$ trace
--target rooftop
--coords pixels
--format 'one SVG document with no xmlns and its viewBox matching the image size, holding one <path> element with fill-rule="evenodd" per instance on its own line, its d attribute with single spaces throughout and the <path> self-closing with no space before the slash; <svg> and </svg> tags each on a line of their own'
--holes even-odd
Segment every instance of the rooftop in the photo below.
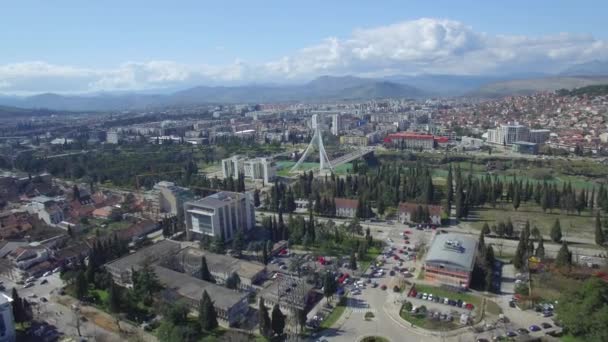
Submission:
<svg viewBox="0 0 608 342">
<path fill-rule="evenodd" d="M 176 253 L 180 248 L 180 243 L 169 240 L 163 240 L 148 247 L 142 249 L 134 253 L 115 260 L 106 264 L 106 267 L 112 267 L 124 271 L 130 270 L 132 268 L 138 269 L 147 261 L 154 261 L 161 257 L 171 253 Z"/>
<path fill-rule="evenodd" d="M 459 234 L 447 233 L 449 234 L 436 234 L 426 257 L 426 263 L 450 265 L 456 267 L 464 269 L 468 271 L 472 271 L 476 252 L 477 240 L 467 236 Z"/>
<path fill-rule="evenodd" d="M 354 199 L 340 198 L 335 198 L 334 201 L 337 209 L 338 208 L 345 208 L 356 209 L 358 206 L 358 200 Z"/>
<path fill-rule="evenodd" d="M 224 272 L 228 274 L 234 272 L 235 272 L 242 278 L 252 279 L 254 277 L 265 269 L 264 265 L 248 261 L 235 258 L 230 256 L 211 253 L 207 253 L 199 249 L 189 247 L 181 251 L 177 259 L 181 259 L 186 264 L 197 269 L 199 269 L 203 254 L 206 258 L 208 268 L 213 272 Z"/>
<path fill-rule="evenodd" d="M 214 303 L 216 307 L 226 310 L 243 300 L 248 294 L 242 293 L 208 282 L 202 280 L 155 264 L 154 270 L 160 282 L 169 289 L 173 290 L 181 296 L 198 302 L 202 297 L 203 290 L 206 290 Z"/>
<path fill-rule="evenodd" d="M 196 201 L 188 202 L 188 204 L 195 206 L 201 207 L 214 208 L 220 208 L 225 206 L 226 204 L 237 200 L 240 195 L 242 199 L 246 195 L 235 192 L 231 192 L 223 191 L 208 196 L 202 199 Z"/>
</svg>

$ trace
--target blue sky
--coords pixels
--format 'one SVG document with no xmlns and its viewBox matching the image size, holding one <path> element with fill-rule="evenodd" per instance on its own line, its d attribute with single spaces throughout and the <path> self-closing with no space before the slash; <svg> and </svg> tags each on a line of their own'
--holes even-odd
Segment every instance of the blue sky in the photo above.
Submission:
<svg viewBox="0 0 608 342">
<path fill-rule="evenodd" d="M 362 76 L 374 76 L 393 73 L 427 73 L 476 74 L 535 71 L 552 72 L 576 63 L 607 57 L 608 26 L 605 22 L 608 5 L 607 1 L 308 1 L 50 1 L 9 0 L 3 7 L 0 25 L 2 48 L 0 55 L 0 92 L 8 93 L 49 91 L 76 92 L 107 90 L 141 89 L 199 83 L 220 84 L 275 81 L 302 81 L 324 74 L 354 74 Z"/>
</svg>

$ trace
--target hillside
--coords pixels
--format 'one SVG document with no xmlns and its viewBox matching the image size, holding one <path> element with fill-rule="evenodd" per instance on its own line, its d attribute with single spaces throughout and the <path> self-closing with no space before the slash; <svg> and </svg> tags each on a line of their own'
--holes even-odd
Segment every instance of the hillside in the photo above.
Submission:
<svg viewBox="0 0 608 342">
<path fill-rule="evenodd" d="M 467 96 L 473 97 L 492 98 L 515 95 L 527 95 L 539 92 L 548 91 L 555 91 L 561 89 L 570 89 L 584 87 L 592 85 L 608 84 L 608 76 L 582 76 L 576 77 L 572 77 L 553 77 L 530 79 L 516 80 L 497 82 L 481 86 L 476 90 L 467 94 Z"/>
<path fill-rule="evenodd" d="M 558 90 L 558 95 L 563 96 L 579 96 L 583 95 L 592 96 L 599 96 L 608 95 L 608 84 L 604 84 L 600 85 L 595 85 L 577 88 L 571 90 L 563 89 Z"/>
<path fill-rule="evenodd" d="M 323 76 L 305 84 L 276 86 L 260 85 L 221 87 L 198 86 L 170 94 L 109 94 L 78 96 L 69 96 L 54 94 L 43 94 L 22 98 L 0 97 L 0 104 L 25 108 L 47 108 L 57 110 L 88 111 L 99 111 L 148 108 L 176 105 L 215 103 L 261 103 L 298 101 L 341 100 L 352 99 L 363 100 L 379 98 L 396 97 L 416 98 L 425 96 L 426 93 L 417 88 L 404 84 L 386 81 L 348 76 L 342 77 Z"/>
</svg>

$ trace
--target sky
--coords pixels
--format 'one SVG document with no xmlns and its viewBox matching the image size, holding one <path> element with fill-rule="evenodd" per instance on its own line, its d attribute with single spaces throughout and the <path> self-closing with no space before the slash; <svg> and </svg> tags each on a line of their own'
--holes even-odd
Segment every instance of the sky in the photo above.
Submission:
<svg viewBox="0 0 608 342">
<path fill-rule="evenodd" d="M 277 1 L 273 0 L 207 1 L 106 0 L 102 1 L 63 0 L 2 0 L 0 25 L 0 94 L 28 94 L 44 92 L 79 93 L 106 91 L 139 91 L 153 89 L 170 89 L 198 85 L 226 85 L 260 83 L 299 83 L 324 75 L 354 75 L 364 77 L 380 77 L 390 75 L 438 74 L 495 75 L 514 73 L 556 73 L 574 64 L 608 59 L 608 27 L 606 20 L 608 1 L 511 0 L 507 1 L 428 1 L 377 1 L 338 0 Z"/>
</svg>

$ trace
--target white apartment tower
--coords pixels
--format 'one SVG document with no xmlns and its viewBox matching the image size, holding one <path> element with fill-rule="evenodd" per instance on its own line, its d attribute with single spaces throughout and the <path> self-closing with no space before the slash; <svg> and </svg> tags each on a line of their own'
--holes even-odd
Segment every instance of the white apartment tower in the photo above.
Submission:
<svg viewBox="0 0 608 342">
<path fill-rule="evenodd" d="M 338 136 L 340 132 L 342 129 L 342 124 L 340 114 L 333 114 L 332 117 L 332 123 L 331 132 L 334 136 Z"/>
</svg>

